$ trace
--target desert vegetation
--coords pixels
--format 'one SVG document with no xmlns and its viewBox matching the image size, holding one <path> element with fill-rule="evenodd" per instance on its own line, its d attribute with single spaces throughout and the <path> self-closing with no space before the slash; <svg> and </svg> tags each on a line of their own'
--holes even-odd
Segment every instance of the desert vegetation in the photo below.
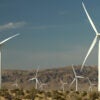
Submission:
<svg viewBox="0 0 100 100">
<path fill-rule="evenodd" d="M 34 88 L 33 88 L 29 90 L 19 89 L 10 89 L 12 90 L 5 89 L 1 89 L 0 92 L 0 100 L 100 100 L 100 93 L 96 91 L 89 92 L 83 91 L 72 91 L 74 90 L 66 91 L 59 90 L 43 91 L 37 90 Z"/>
</svg>

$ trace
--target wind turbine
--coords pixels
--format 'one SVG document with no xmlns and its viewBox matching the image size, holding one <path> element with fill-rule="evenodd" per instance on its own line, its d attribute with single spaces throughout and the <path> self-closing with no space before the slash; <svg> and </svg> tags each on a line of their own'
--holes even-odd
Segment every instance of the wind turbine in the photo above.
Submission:
<svg viewBox="0 0 100 100">
<path fill-rule="evenodd" d="M 77 76 L 74 68 L 72 64 L 72 66 L 73 72 L 75 77 L 74 78 L 70 85 L 70 88 L 72 84 L 76 81 L 76 91 L 78 91 L 78 79 L 83 78 L 85 78 L 81 76 Z"/>
<path fill-rule="evenodd" d="M 65 85 L 69 84 L 67 82 L 63 82 L 60 78 L 61 88 L 63 91 L 64 93 L 65 89 Z"/>
<path fill-rule="evenodd" d="M 39 87 L 41 91 L 42 89 L 43 91 L 43 87 L 48 85 L 45 83 L 41 83 L 43 82 L 39 81 L 40 85 Z"/>
<path fill-rule="evenodd" d="M 99 38 L 98 52 L 98 91 L 100 91 L 100 34 L 97 30 L 90 16 L 89 17 L 89 13 L 88 13 L 86 8 L 83 2 L 82 1 L 82 5 L 88 19 L 93 29 L 96 34 L 96 35 L 87 53 L 82 65 L 81 70 L 81 72 L 87 59 L 90 54 L 96 43 L 98 38 Z"/>
<path fill-rule="evenodd" d="M 35 87 L 37 90 L 37 86 L 39 83 L 37 76 L 38 71 L 39 69 L 39 65 L 38 68 L 37 68 L 35 77 L 32 78 L 28 80 L 31 81 L 35 80 L 36 84 L 35 83 L 36 86 Z"/>
<path fill-rule="evenodd" d="M 17 78 L 14 84 L 11 85 L 14 86 L 17 88 L 19 87 Z"/>
<path fill-rule="evenodd" d="M 89 82 L 90 87 L 89 85 L 89 91 L 92 91 L 92 87 L 96 85 L 97 84 L 92 84 L 89 78 L 87 76 L 87 78 Z"/>
<path fill-rule="evenodd" d="M 0 90 L 1 88 L 2 80 L 1 77 L 2 79 L 1 74 L 1 54 L 2 46 L 9 40 L 19 35 L 20 34 L 17 34 L 12 36 L 8 38 L 7 38 L 0 42 Z"/>
</svg>

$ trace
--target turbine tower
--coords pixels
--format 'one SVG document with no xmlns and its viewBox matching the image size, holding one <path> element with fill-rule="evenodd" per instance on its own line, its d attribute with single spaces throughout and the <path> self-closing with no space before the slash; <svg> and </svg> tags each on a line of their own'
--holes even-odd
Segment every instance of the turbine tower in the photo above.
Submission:
<svg viewBox="0 0 100 100">
<path fill-rule="evenodd" d="M 1 54 L 2 46 L 9 40 L 19 35 L 20 34 L 15 34 L 17 35 L 14 35 L 0 42 L 0 90 L 1 88 L 2 80 L 1 77 L 2 79 L 1 74 Z"/>
<path fill-rule="evenodd" d="M 96 85 L 97 84 L 92 84 L 89 78 L 87 76 L 87 78 L 89 82 L 90 87 L 89 85 L 89 91 L 92 91 L 92 87 Z"/>
<path fill-rule="evenodd" d="M 65 85 L 69 84 L 67 82 L 63 82 L 60 78 L 61 88 L 63 91 L 64 93 L 65 89 Z"/>
<path fill-rule="evenodd" d="M 96 34 L 94 35 L 96 35 L 87 53 L 82 65 L 81 70 L 81 72 L 87 59 L 95 45 L 97 41 L 97 39 L 99 39 L 98 52 L 98 91 L 100 91 L 100 34 L 97 30 L 90 16 L 89 17 L 89 13 L 88 13 L 86 8 L 83 2 L 82 1 L 82 5 L 88 19 L 93 29 Z"/>
<path fill-rule="evenodd" d="M 72 64 L 72 66 L 73 72 L 75 77 L 74 78 L 70 85 L 70 88 L 72 84 L 76 81 L 76 91 L 78 91 L 78 79 L 83 78 L 85 78 L 81 76 L 77 76 L 74 68 Z"/>
<path fill-rule="evenodd" d="M 39 70 L 39 66 L 38 66 L 35 77 L 34 77 L 28 80 L 31 81 L 35 80 L 36 84 L 35 83 L 35 87 L 37 90 L 37 86 L 39 83 L 37 76 L 38 70 Z"/>
</svg>

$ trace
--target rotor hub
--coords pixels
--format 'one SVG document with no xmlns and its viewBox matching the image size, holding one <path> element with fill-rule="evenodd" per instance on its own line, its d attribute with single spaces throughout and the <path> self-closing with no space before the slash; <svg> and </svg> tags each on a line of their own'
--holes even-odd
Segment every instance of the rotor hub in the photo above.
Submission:
<svg viewBox="0 0 100 100">
<path fill-rule="evenodd" d="M 100 38 L 100 34 L 99 32 L 97 36 Z"/>
</svg>

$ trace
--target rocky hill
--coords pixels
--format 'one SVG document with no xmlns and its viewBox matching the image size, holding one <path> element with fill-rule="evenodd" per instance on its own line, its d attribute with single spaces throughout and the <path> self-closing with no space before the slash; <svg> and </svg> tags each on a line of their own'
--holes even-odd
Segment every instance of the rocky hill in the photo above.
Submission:
<svg viewBox="0 0 100 100">
<path fill-rule="evenodd" d="M 67 67 L 63 67 L 50 69 L 39 70 L 38 74 L 38 78 L 41 82 L 49 84 L 48 85 L 48 89 L 59 89 L 61 85 L 60 80 L 60 79 L 63 80 L 63 81 L 68 83 L 67 88 L 69 88 L 69 86 L 72 81 L 74 77 L 73 70 L 72 72 L 72 67 L 70 66 L 65 66 Z M 20 87 L 20 88 L 24 88 L 28 89 L 33 87 L 34 85 L 35 87 L 35 82 L 33 82 L 29 81 L 29 79 L 35 76 L 35 69 L 31 70 L 32 71 L 28 70 L 13 70 L 5 69 L 7 70 L 3 70 L 2 73 L 2 87 L 13 88 L 15 88 L 11 85 L 14 83 L 17 78 L 18 82 L 18 83 Z M 83 88 L 84 85 L 84 90 L 86 86 L 86 89 L 89 84 L 88 83 L 88 79 L 87 81 L 86 77 L 89 77 L 92 83 L 96 83 L 97 84 L 98 79 L 97 75 L 98 75 L 97 67 L 95 66 L 86 66 L 82 72 L 80 72 L 80 70 L 81 66 L 74 66 L 74 67 L 76 71 L 77 75 L 81 75 L 85 77 L 84 79 L 79 79 L 79 87 L 82 88 Z M 73 89 L 75 85 L 74 83 L 73 87 Z"/>
</svg>

